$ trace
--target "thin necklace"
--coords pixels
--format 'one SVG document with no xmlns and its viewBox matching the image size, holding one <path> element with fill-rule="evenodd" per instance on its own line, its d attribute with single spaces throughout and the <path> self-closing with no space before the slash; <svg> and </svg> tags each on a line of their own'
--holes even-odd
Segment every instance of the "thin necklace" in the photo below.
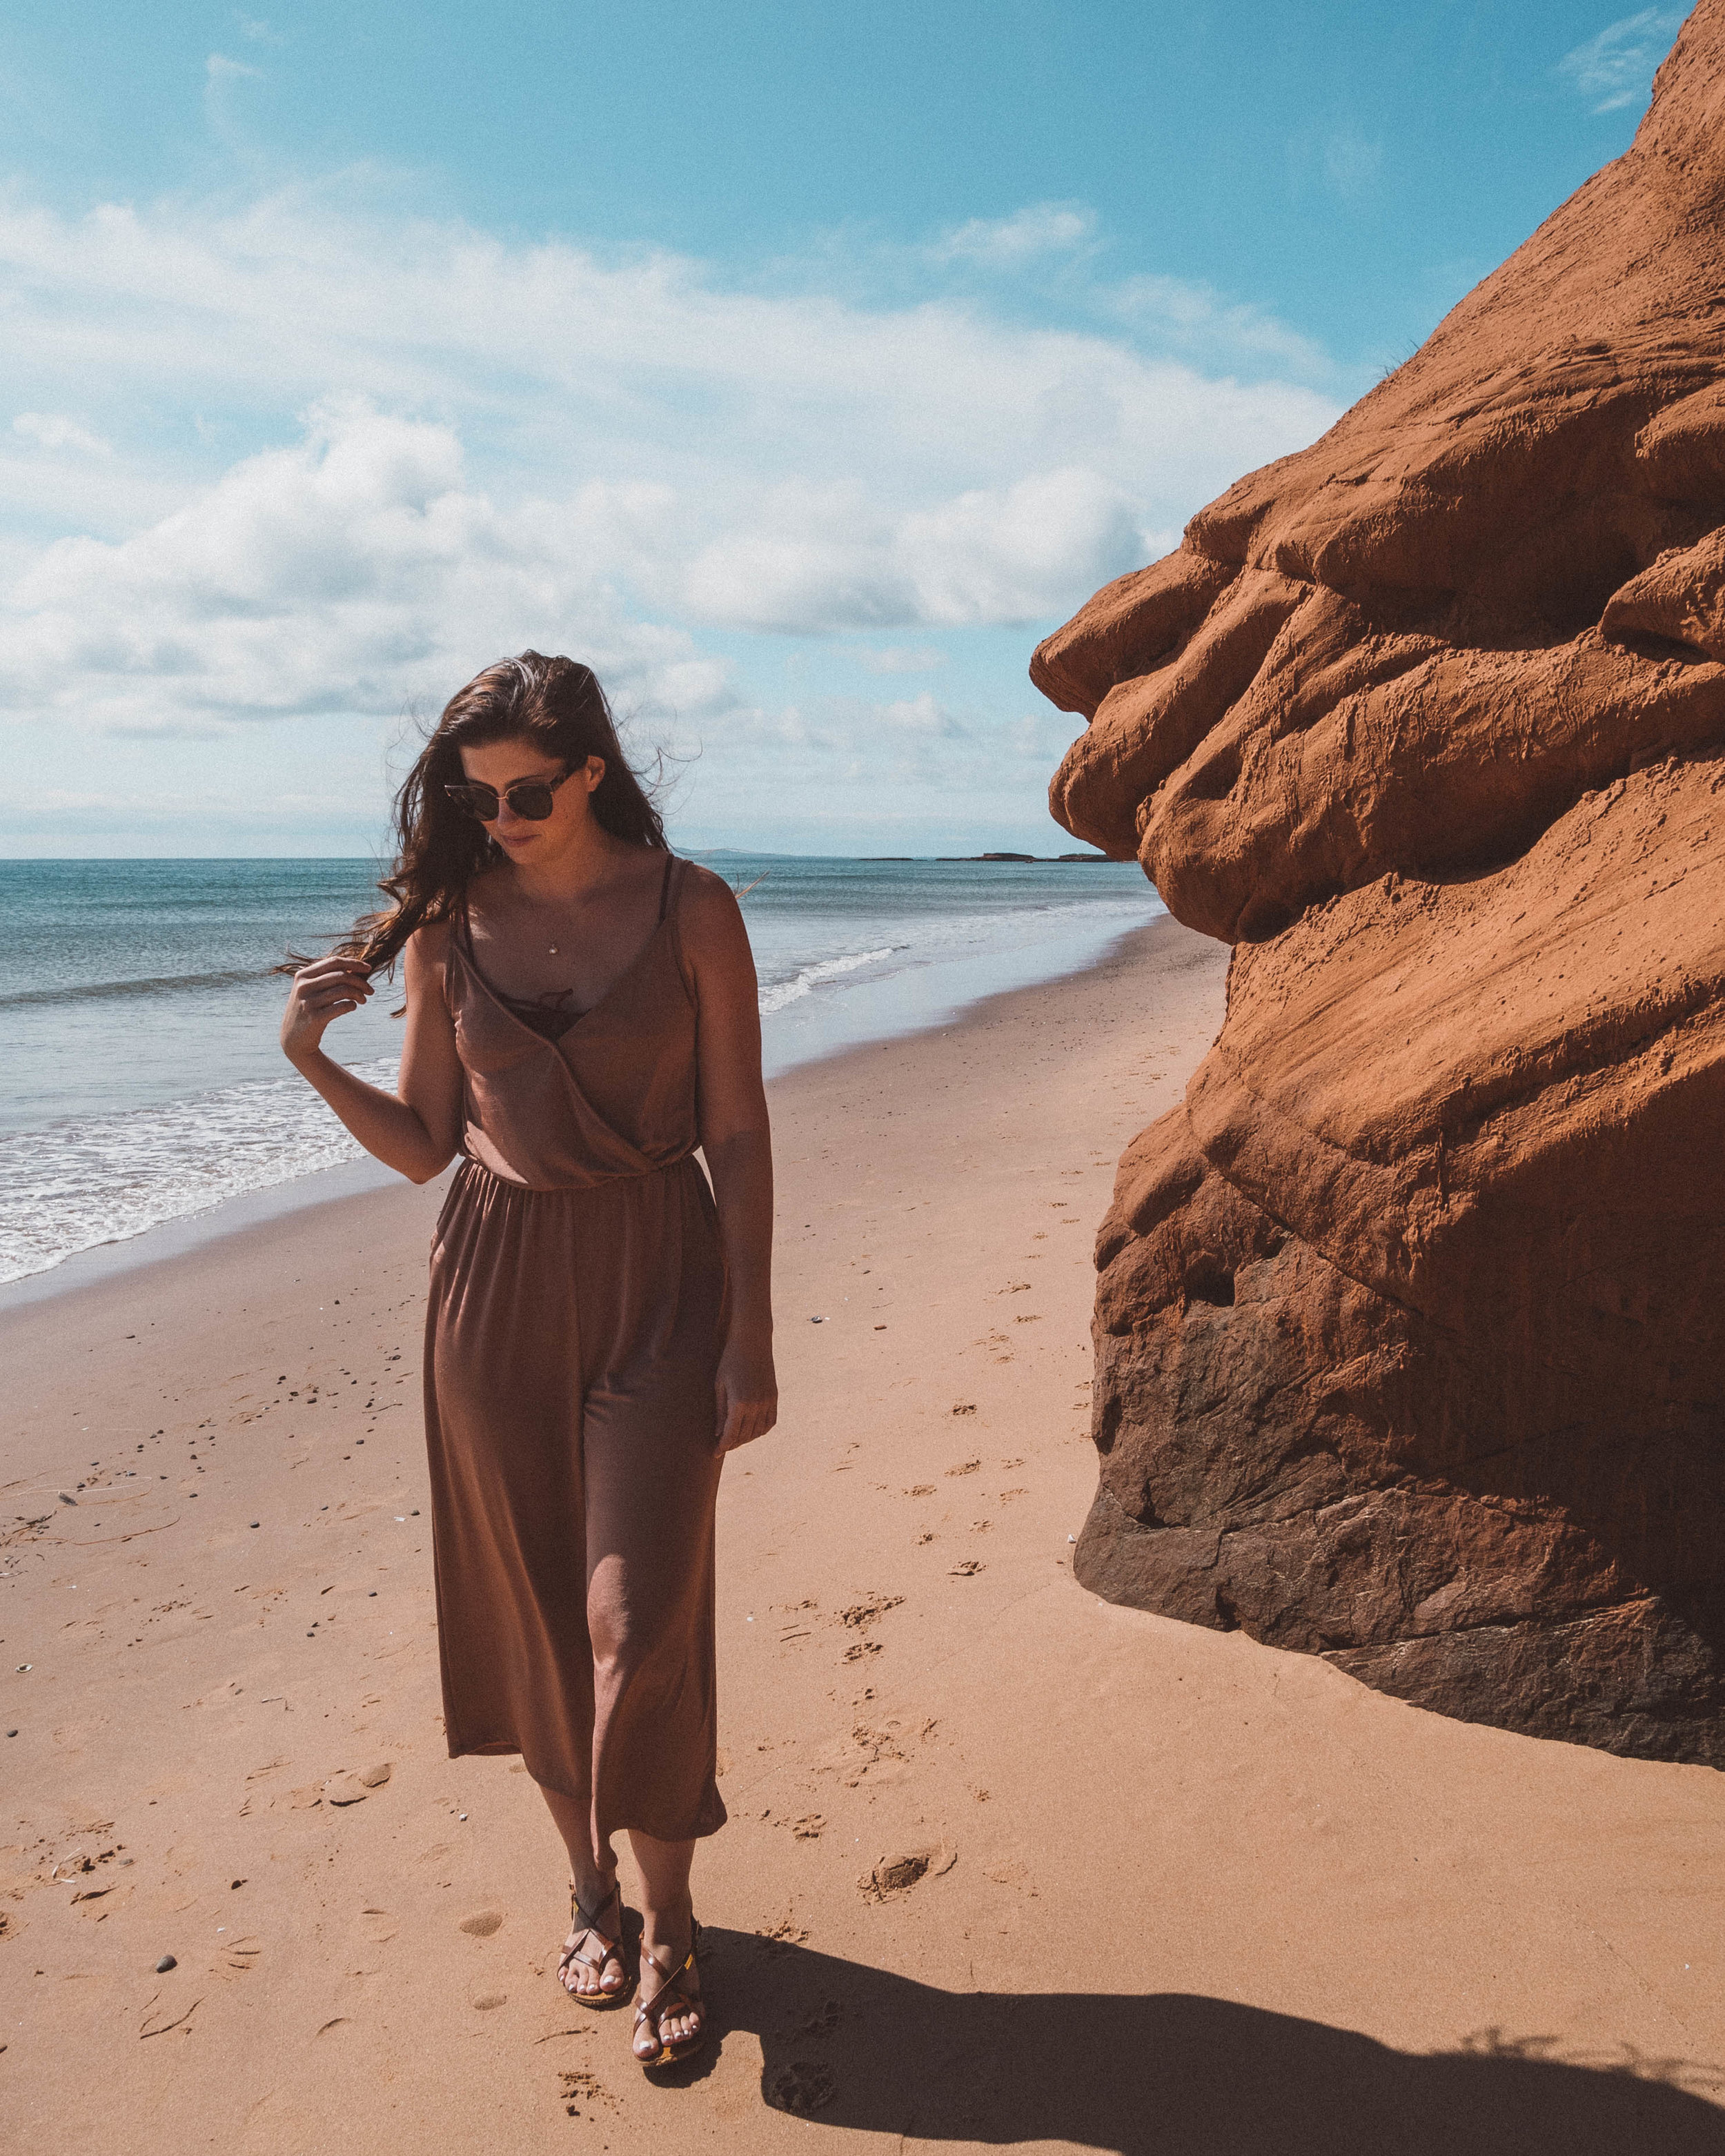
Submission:
<svg viewBox="0 0 1725 2156">
<path fill-rule="evenodd" d="M 548 955 L 560 955 L 560 945 L 554 942 L 547 945 Z"/>
</svg>

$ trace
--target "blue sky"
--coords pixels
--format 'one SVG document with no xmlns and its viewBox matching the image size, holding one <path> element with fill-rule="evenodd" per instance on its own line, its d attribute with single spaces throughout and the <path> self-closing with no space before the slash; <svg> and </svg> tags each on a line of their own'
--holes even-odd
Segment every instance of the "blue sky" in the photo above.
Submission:
<svg viewBox="0 0 1725 2156">
<path fill-rule="evenodd" d="M 679 842 L 875 852 L 1059 844 L 1041 791 L 1073 728 L 1026 684 L 1029 649 L 1105 578 L 1168 548 L 1188 515 L 1244 470 L 1308 441 L 1631 135 L 1682 12 L 1567 4 L 1137 5 L 574 6 L 79 7 L 0 20 L 0 716 L 12 738 L 0 850 L 18 854 L 358 852 L 372 846 L 414 725 L 480 664 L 529 642 L 591 656 L 647 747 L 670 751 Z"/>
</svg>

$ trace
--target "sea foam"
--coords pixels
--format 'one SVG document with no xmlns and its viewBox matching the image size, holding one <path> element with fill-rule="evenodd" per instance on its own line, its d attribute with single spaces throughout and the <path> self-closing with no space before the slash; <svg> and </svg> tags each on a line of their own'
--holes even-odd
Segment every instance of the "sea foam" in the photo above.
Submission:
<svg viewBox="0 0 1725 2156">
<path fill-rule="evenodd" d="M 285 983 L 271 973 L 286 948 L 321 949 L 375 899 L 375 869 L 361 860 L 0 862 L 0 906 L 9 931 L 0 956 L 0 1282 L 47 1270 L 69 1256 L 362 1157 L 361 1150 L 311 1088 L 282 1066 L 276 1037 Z M 756 960 L 768 1073 L 937 1019 L 953 1002 L 1089 963 L 1112 937 L 1153 916 L 1161 906 L 1133 865 L 901 860 L 728 854 L 706 857 L 741 895 Z M 401 1032 L 390 1016 L 400 996 L 383 983 L 371 1004 L 331 1029 L 329 1050 L 372 1082 L 393 1086 Z"/>
<path fill-rule="evenodd" d="M 293 1075 L 221 1088 L 179 1101 L 87 1121 L 69 1120 L 0 1140 L 0 1282 L 13 1281 L 57 1264 L 74 1253 L 131 1237 L 162 1223 L 195 1214 L 230 1198 L 362 1157 L 362 1148 L 304 1080 Z M 372 1084 L 393 1088 L 398 1065 L 393 1060 L 356 1065 L 356 1074 Z"/>
</svg>

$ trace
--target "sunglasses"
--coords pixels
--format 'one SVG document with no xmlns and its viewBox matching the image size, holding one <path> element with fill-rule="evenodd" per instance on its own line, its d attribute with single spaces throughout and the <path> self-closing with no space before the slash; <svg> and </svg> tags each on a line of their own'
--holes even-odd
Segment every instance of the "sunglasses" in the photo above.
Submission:
<svg viewBox="0 0 1725 2156">
<path fill-rule="evenodd" d="M 501 799 L 496 788 L 482 783 L 447 784 L 444 790 L 450 800 L 485 824 L 495 820 L 501 813 L 501 800 L 506 800 L 512 814 L 526 820 L 547 820 L 552 813 L 552 794 L 572 774 L 567 771 L 551 781 L 531 779 L 517 781 L 504 789 Z"/>
</svg>

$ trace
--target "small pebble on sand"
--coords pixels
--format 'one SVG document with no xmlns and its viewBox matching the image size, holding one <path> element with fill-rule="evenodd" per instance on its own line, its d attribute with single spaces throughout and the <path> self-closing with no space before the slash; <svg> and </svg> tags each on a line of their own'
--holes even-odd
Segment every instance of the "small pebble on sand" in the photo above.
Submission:
<svg viewBox="0 0 1725 2156">
<path fill-rule="evenodd" d="M 177 1967 L 177 1958 L 171 1953 L 162 1955 L 155 1966 L 157 1974 L 165 1974 Z"/>
</svg>

